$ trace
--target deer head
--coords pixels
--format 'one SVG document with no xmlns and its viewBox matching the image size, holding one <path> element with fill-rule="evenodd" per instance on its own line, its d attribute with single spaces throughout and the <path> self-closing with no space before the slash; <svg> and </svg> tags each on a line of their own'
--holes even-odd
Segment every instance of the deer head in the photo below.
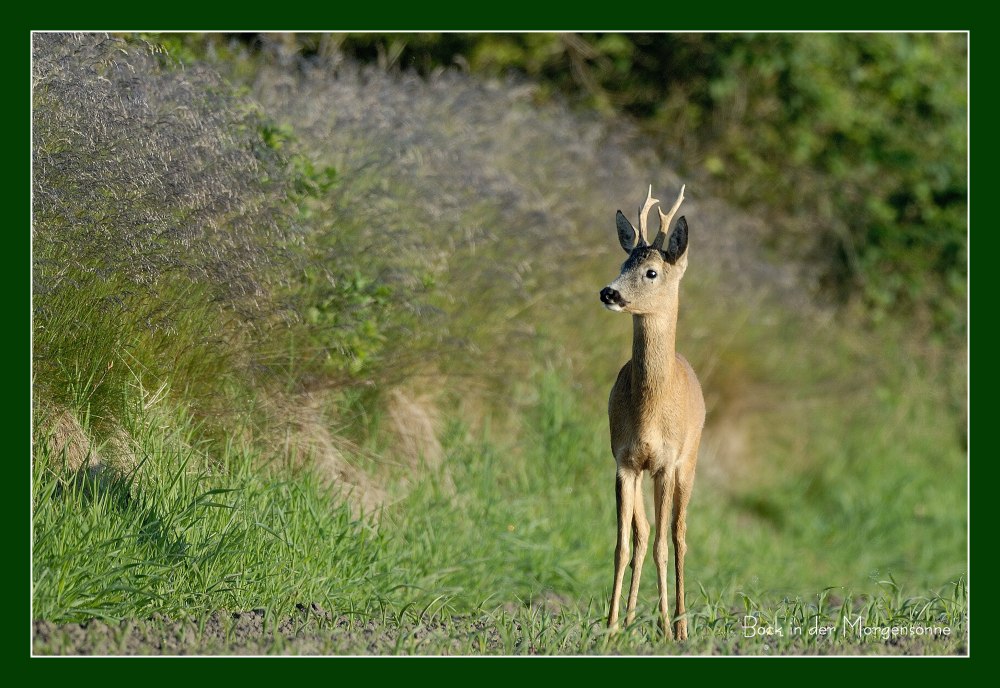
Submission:
<svg viewBox="0 0 1000 688">
<path fill-rule="evenodd" d="M 622 266 L 618 277 L 600 292 L 601 302 L 610 310 L 641 314 L 654 312 L 666 308 L 671 301 L 664 296 L 676 290 L 687 266 L 687 249 L 688 231 L 686 220 L 682 215 L 667 239 L 670 224 L 684 198 L 684 185 L 667 215 L 659 207 L 660 228 L 652 243 L 647 243 L 647 219 L 650 209 L 660 201 L 651 198 L 651 185 L 646 200 L 639 212 L 639 226 L 638 233 L 620 210 L 616 214 L 617 231 L 621 246 L 630 255 Z"/>
</svg>

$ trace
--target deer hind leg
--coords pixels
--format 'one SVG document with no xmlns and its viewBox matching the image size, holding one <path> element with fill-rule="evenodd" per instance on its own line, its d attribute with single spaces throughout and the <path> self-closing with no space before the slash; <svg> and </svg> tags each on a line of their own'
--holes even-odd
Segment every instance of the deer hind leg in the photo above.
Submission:
<svg viewBox="0 0 1000 688">
<path fill-rule="evenodd" d="M 656 530 L 654 545 L 654 558 L 657 572 L 658 598 L 660 618 L 660 628 L 666 639 L 672 637 L 667 599 L 668 593 L 667 585 L 668 529 L 668 515 L 670 511 L 670 502 L 674 489 L 674 472 L 663 470 L 654 475 L 654 495 Z"/>
<path fill-rule="evenodd" d="M 638 472 L 635 478 L 634 512 L 633 525 L 633 553 L 631 565 L 632 570 L 626 616 L 626 625 L 630 625 L 634 619 L 641 572 L 647 548 L 650 526 L 645 514 L 642 490 L 642 472 Z"/>
<path fill-rule="evenodd" d="M 617 527 L 617 539 L 614 563 L 614 580 L 608 620 L 608 627 L 613 629 L 617 627 L 620 599 L 625 567 L 629 552 L 629 536 L 632 526 L 635 496 L 636 478 L 635 473 L 619 471 L 616 477 Z"/>
<path fill-rule="evenodd" d="M 686 516 L 688 504 L 691 496 L 695 472 L 695 463 L 693 459 L 697 457 L 698 447 L 696 443 L 688 459 L 682 462 L 677 471 L 673 500 L 672 523 L 672 533 L 674 546 L 676 611 L 675 634 L 678 640 L 687 639 L 687 624 L 685 603 L 684 572 L 684 560 L 686 552 Z"/>
</svg>

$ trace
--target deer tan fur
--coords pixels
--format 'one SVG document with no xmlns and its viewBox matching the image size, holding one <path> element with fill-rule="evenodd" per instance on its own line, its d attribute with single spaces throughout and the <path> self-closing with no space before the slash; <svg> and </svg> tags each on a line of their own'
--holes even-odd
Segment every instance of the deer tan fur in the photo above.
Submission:
<svg viewBox="0 0 1000 688">
<path fill-rule="evenodd" d="M 632 314 L 633 324 L 632 359 L 621 368 L 609 398 L 611 447 L 617 465 L 616 486 L 618 532 L 614 558 L 614 580 L 607 625 L 617 628 L 621 592 L 631 535 L 633 549 L 632 570 L 625 623 L 633 622 L 641 570 L 648 544 L 650 526 L 645 514 L 641 487 L 643 472 L 649 472 L 653 479 L 656 531 L 653 551 L 657 574 L 661 631 L 669 638 L 672 634 L 667 602 L 668 513 L 674 548 L 675 578 L 675 611 L 674 634 L 679 640 L 687 637 L 684 596 L 684 559 L 686 551 L 686 513 L 692 490 L 705 410 L 701 387 L 691 366 L 675 349 L 680 281 L 687 267 L 687 222 L 681 217 L 664 250 L 663 245 L 671 221 L 683 199 L 683 188 L 668 215 L 659 210 L 660 230 L 652 245 L 646 242 L 646 214 L 658 202 L 649 195 L 640 211 L 638 235 L 619 210 L 617 219 L 620 242 L 629 255 L 617 279 L 601 291 L 601 300 L 608 309 Z"/>
</svg>

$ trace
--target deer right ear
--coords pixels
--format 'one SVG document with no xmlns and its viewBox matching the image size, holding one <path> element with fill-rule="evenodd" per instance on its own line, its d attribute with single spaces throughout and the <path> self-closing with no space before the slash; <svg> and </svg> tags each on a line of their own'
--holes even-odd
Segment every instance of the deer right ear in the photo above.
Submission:
<svg viewBox="0 0 1000 688">
<path fill-rule="evenodd" d="M 621 210 L 617 210 L 616 223 L 619 242 L 626 253 L 631 253 L 635 244 L 636 236 L 636 232 L 634 228 L 622 212 Z"/>
</svg>

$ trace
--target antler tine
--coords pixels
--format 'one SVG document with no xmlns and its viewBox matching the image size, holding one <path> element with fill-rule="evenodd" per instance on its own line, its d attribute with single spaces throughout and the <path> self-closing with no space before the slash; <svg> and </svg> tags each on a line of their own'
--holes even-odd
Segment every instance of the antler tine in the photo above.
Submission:
<svg viewBox="0 0 1000 688">
<path fill-rule="evenodd" d="M 657 236 L 657 240 L 660 240 L 660 235 L 664 235 L 669 231 L 669 227 L 672 220 L 684 199 L 684 191 L 687 186 L 683 184 L 678 196 L 668 214 L 663 213 L 662 208 L 658 208 L 658 211 L 660 219 L 660 228 Z"/>
<path fill-rule="evenodd" d="M 653 199 L 651 195 L 652 186 L 650 185 L 645 203 L 641 208 L 639 212 L 639 222 L 638 231 L 640 244 L 648 244 L 647 236 L 648 214 L 652 207 L 660 202 L 658 199 Z"/>
</svg>

